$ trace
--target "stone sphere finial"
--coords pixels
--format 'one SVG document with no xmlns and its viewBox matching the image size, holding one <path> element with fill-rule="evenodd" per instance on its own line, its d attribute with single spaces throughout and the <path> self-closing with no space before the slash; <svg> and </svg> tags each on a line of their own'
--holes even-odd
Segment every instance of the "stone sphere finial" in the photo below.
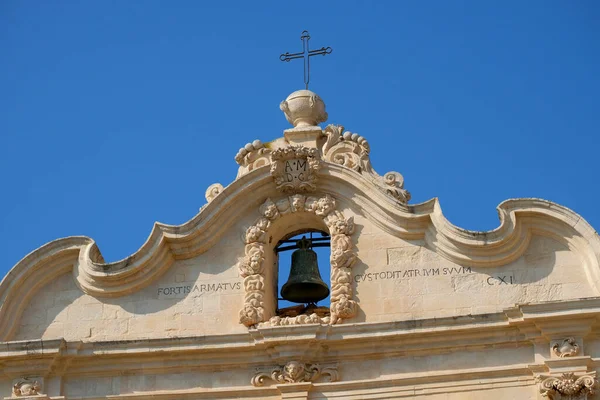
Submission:
<svg viewBox="0 0 600 400">
<path fill-rule="evenodd" d="M 315 93 L 309 90 L 298 90 L 289 95 L 280 105 L 280 109 L 284 112 L 286 119 L 295 127 L 316 126 L 320 123 L 327 121 L 328 116 L 325 110 L 325 105 L 322 99 Z"/>
</svg>

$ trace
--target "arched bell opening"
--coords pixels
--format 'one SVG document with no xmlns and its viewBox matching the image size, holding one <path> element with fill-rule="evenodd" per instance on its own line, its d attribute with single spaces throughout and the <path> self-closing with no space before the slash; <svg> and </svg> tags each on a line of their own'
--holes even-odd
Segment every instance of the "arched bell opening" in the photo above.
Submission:
<svg viewBox="0 0 600 400">
<path fill-rule="evenodd" d="M 253 225 L 247 228 L 244 235 L 245 255 L 237 264 L 241 276 L 244 280 L 244 304 L 240 312 L 240 323 L 250 327 L 262 324 L 266 326 L 275 326 L 318 323 L 337 324 L 356 315 L 358 306 L 353 297 L 350 266 L 357 260 L 351 236 L 354 232 L 354 224 L 353 217 L 346 218 L 342 211 L 336 209 L 336 200 L 328 194 L 318 197 L 296 194 L 291 196 L 285 196 L 275 201 L 268 199 L 258 208 L 261 215 Z M 282 317 L 277 314 L 279 293 L 278 292 L 279 259 L 274 247 L 282 240 L 292 238 L 297 234 L 311 231 L 328 232 L 331 237 L 331 251 L 329 257 L 322 257 L 329 261 L 330 271 L 322 275 L 331 279 L 331 297 L 328 315 L 322 316 L 309 309 L 296 316 L 288 316 Z"/>
<path fill-rule="evenodd" d="M 330 281 L 331 272 L 330 263 L 330 235 L 326 231 L 314 229 L 303 229 L 288 234 L 281 238 L 273 248 L 276 255 L 278 276 L 277 283 L 277 302 L 276 315 L 283 317 L 294 317 L 298 315 L 315 313 L 321 317 L 329 316 L 331 282 Z"/>
</svg>

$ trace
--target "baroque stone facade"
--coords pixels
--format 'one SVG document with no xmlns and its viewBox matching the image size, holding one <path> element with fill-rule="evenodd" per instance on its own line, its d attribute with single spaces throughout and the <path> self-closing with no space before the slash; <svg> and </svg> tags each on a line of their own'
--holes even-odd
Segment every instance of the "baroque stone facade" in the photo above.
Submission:
<svg viewBox="0 0 600 400">
<path fill-rule="evenodd" d="M 452 226 L 444 217 L 437 199 L 414 205 L 399 172 L 378 173 L 370 165 L 371 148 L 366 138 L 334 124 L 319 127 L 328 118 L 323 100 L 309 90 L 294 92 L 280 105 L 292 127 L 270 143 L 255 140 L 244 145 L 234 158 L 239 167 L 236 179 L 226 186 L 216 183 L 208 187 L 199 213 L 181 226 L 156 224 L 144 246 L 123 261 L 106 263 L 94 241 L 86 237 L 71 237 L 50 242 L 20 260 L 0 284 L 0 397 L 56 399 L 381 399 L 418 398 L 426 400 L 501 399 L 592 399 L 597 396 L 600 343 L 597 320 L 600 316 L 600 238 L 591 226 L 572 210 L 541 199 L 512 199 L 499 205 L 500 226 L 489 232 L 472 232 Z M 308 231 L 324 232 L 330 239 L 330 306 L 289 315 L 278 310 L 276 243 Z"/>
</svg>

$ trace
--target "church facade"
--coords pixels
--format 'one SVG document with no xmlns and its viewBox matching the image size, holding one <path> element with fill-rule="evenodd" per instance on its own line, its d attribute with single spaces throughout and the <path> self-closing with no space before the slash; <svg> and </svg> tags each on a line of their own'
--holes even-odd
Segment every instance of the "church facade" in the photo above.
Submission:
<svg viewBox="0 0 600 400">
<path fill-rule="evenodd" d="M 565 207 L 540 199 L 511 199 L 499 205 L 500 227 L 487 233 L 459 229 L 444 218 L 437 200 L 412 205 L 400 172 L 377 173 L 371 166 L 368 140 L 337 125 L 319 126 L 327 120 L 324 102 L 313 92 L 300 89 L 280 104 L 292 128 L 285 130 L 282 137 L 265 144 L 257 140 L 245 145 L 234 158 L 240 167 L 236 179 L 226 186 L 216 183 L 206 190 L 206 203 L 191 220 L 179 226 L 156 224 L 142 248 L 124 260 L 107 264 L 92 238 L 70 237 L 48 243 L 23 258 L 0 283 L 0 397 L 7 399 L 315 399 L 419 399 L 428 400 L 497 399 L 594 399 L 598 390 L 597 371 L 600 367 L 600 237 L 584 219 Z M 330 304 L 327 310 L 307 307 L 285 312 L 278 305 L 279 258 L 275 249 L 278 243 L 307 232 L 322 232 L 330 241 Z"/>
</svg>

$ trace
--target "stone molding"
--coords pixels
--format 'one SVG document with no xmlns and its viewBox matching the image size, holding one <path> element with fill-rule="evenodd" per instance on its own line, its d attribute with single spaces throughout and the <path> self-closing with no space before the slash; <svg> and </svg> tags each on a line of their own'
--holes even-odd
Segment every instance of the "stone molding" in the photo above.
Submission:
<svg viewBox="0 0 600 400">
<path fill-rule="evenodd" d="M 120 261 L 105 263 L 96 243 L 91 238 L 79 236 L 59 239 L 42 246 L 18 262 L 0 283 L 0 340 L 11 340 L 29 298 L 47 283 L 68 271 L 72 271 L 77 283 L 85 293 L 99 297 L 116 297 L 126 295 L 144 288 L 167 270 L 175 259 L 191 258 L 208 250 L 247 209 L 248 204 L 259 202 L 269 191 L 276 193 L 269 167 L 263 166 L 235 180 L 188 222 L 178 226 L 156 223 L 148 239 L 137 252 Z M 579 215 L 567 208 L 542 199 L 509 199 L 498 206 L 500 226 L 489 232 L 474 232 L 455 227 L 443 215 L 437 199 L 415 205 L 402 205 L 375 188 L 373 182 L 362 175 L 343 166 L 326 162 L 319 172 L 319 189 L 343 199 L 346 189 L 354 193 L 352 201 L 382 230 L 403 239 L 423 240 L 425 246 L 445 258 L 460 265 L 482 267 L 493 267 L 507 264 L 522 255 L 534 233 L 549 236 L 567 245 L 580 256 L 591 285 L 600 292 L 600 239 L 594 229 Z"/>
<path fill-rule="evenodd" d="M 336 382 L 339 378 L 337 365 L 324 365 L 300 362 L 301 361 L 291 361 L 283 365 L 278 365 L 267 370 L 259 371 L 252 377 L 251 382 L 253 386 L 264 386 L 267 380 L 272 380 L 273 382 L 287 384 L 305 382 L 314 382 L 324 376 L 328 376 L 329 382 Z"/>
<path fill-rule="evenodd" d="M 539 381 L 539 390 L 542 397 L 546 397 L 552 400 L 586 400 L 596 393 L 598 386 L 598 381 L 596 377 L 596 371 L 584 374 L 564 373 L 558 376 L 539 375 L 536 379 Z"/>
<path fill-rule="evenodd" d="M 140 373 L 152 374 L 208 371 L 235 366 L 248 372 L 248 380 L 256 370 L 257 362 L 265 366 L 281 366 L 287 360 L 318 360 L 322 367 L 327 366 L 334 356 L 342 374 L 345 362 L 397 357 L 406 360 L 415 357 L 433 356 L 455 352 L 482 351 L 489 348 L 512 349 L 519 347 L 531 352 L 536 343 L 544 342 L 549 346 L 548 333 L 535 328 L 542 321 L 555 327 L 566 320 L 569 329 L 572 318 L 580 316 L 593 326 L 600 315 L 600 298 L 572 300 L 522 305 L 503 313 L 366 324 L 304 325 L 293 327 L 258 327 L 237 334 L 125 340 L 110 342 L 91 342 L 50 340 L 5 342 L 0 349 L 0 362 L 11 374 L 25 376 L 115 376 Z M 327 382 L 312 383 L 319 391 L 360 390 L 375 388 L 396 387 L 399 396 L 416 386 L 443 388 L 450 391 L 481 390 L 501 384 L 507 386 L 524 385 L 533 387 L 538 371 L 547 371 L 550 359 L 529 363 L 471 369 L 454 369 L 384 376 L 380 379 L 356 380 L 344 380 L 331 384 Z M 151 394 L 155 399 L 215 398 L 220 394 L 236 397 L 249 391 L 257 397 L 267 393 L 277 395 L 277 384 L 255 388 L 248 381 L 248 386 L 236 387 L 222 392 L 217 389 L 190 390 L 178 392 Z M 580 372 L 583 365 L 595 369 L 597 362 L 589 358 L 569 367 Z M 122 398 L 148 398 L 149 392 L 127 395 Z M 576 360 L 579 356 L 553 360 L 562 362 Z M 23 363 L 24 359 L 35 356 L 35 364 Z M 164 362 L 165 357 L 171 361 L 167 366 Z M 520 319 L 514 318 L 517 313 L 521 315 Z M 546 377 L 560 377 L 551 374 Z"/>
<path fill-rule="evenodd" d="M 244 278 L 245 302 L 240 314 L 240 322 L 249 327 L 261 323 L 270 326 L 323 323 L 328 324 L 336 324 L 354 316 L 357 311 L 357 304 L 353 297 L 351 281 L 351 268 L 357 258 L 350 235 L 354 233 L 353 217 L 347 218 L 336 208 L 336 201 L 330 194 L 319 198 L 296 194 L 288 197 L 283 197 L 275 201 L 268 199 L 259 207 L 260 216 L 245 232 L 245 256 L 238 264 L 240 276 Z M 330 316 L 322 318 L 315 314 L 281 318 L 275 315 L 267 321 L 264 309 L 265 284 L 264 265 L 268 233 L 275 222 L 285 214 L 310 213 L 322 219 L 329 231 L 331 238 L 331 279 Z"/>
</svg>

